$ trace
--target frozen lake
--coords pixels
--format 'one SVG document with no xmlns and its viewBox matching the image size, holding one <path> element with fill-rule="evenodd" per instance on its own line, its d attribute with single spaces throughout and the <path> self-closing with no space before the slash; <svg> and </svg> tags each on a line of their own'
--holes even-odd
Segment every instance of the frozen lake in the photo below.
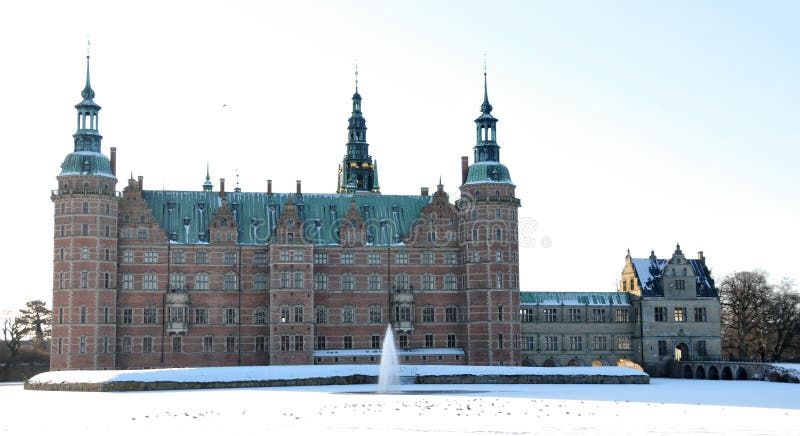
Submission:
<svg viewBox="0 0 800 436">
<path fill-rule="evenodd" d="M 721 435 L 737 434 L 800 435 L 800 385 L 749 381 L 726 381 L 651 379 L 650 385 L 424 385 L 406 387 L 420 392 L 403 395 L 377 395 L 370 392 L 374 385 L 109 393 L 24 391 L 21 384 L 0 384 L 0 402 L 4 418 L 0 422 L 0 435 L 17 435 L 31 432 L 94 435 L 131 435 L 180 434 L 199 435 L 338 434 L 374 436 L 412 434 L 441 435 L 468 435 L 587 434 L 595 435 L 688 434 Z M 426 394 L 425 390 L 448 391 L 440 394 Z"/>
</svg>

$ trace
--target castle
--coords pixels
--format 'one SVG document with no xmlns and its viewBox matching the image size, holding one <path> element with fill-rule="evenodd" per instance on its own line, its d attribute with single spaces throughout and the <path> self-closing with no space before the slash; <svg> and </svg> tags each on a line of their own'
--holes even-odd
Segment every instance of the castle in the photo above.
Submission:
<svg viewBox="0 0 800 436">
<path fill-rule="evenodd" d="M 358 86 L 353 97 L 345 155 L 340 165 L 336 193 L 303 193 L 300 180 L 295 193 L 273 193 L 270 181 L 265 192 L 226 191 L 223 178 L 216 191 L 208 175 L 198 191 L 145 190 L 143 177 L 129 179 L 122 192 L 117 192 L 116 150 L 103 154 L 95 93 L 90 85 L 88 56 L 86 82 L 78 105 L 74 149 L 64 160 L 51 198 L 54 204 L 53 335 L 50 369 L 115 369 L 201 366 L 366 363 L 377 362 L 387 323 L 394 329 L 402 363 L 493 365 L 614 365 L 623 360 L 654 368 L 672 359 L 720 355 L 719 299 L 702 254 L 695 260 L 686 259 L 678 246 L 670 259 L 627 257 L 617 292 L 520 292 L 519 285 L 518 199 L 507 167 L 501 163 L 496 133 L 498 119 L 493 116 L 484 73 L 484 97 L 477 120 L 473 163 L 463 156 L 460 198 L 452 203 L 440 183 L 432 194 L 423 188 L 419 195 L 387 195 L 380 192 L 377 163 L 370 155 Z"/>
</svg>

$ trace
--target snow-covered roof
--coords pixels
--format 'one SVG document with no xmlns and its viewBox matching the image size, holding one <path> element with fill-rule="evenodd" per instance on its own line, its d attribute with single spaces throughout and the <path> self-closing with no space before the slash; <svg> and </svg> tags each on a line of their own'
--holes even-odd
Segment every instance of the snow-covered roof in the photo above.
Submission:
<svg viewBox="0 0 800 436">
<path fill-rule="evenodd" d="M 520 302 L 521 306 L 532 306 L 536 305 L 547 306 L 556 306 L 561 305 L 570 306 L 630 306 L 630 298 L 629 294 L 620 292 L 520 292 Z"/>
</svg>

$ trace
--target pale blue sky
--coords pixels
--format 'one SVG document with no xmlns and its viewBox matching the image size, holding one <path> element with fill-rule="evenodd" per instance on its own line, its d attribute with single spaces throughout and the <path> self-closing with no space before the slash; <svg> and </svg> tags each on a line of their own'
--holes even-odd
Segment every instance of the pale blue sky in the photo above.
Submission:
<svg viewBox="0 0 800 436">
<path fill-rule="evenodd" d="M 379 161 L 382 191 L 391 194 L 418 193 L 420 186 L 435 186 L 440 175 L 453 201 L 458 197 L 460 155 L 472 156 L 474 124 L 482 98 L 482 55 L 487 54 L 490 98 L 497 118 L 502 161 L 508 165 L 522 201 L 522 290 L 613 290 L 629 247 L 634 256 L 669 255 L 678 241 L 689 256 L 703 249 L 715 276 L 757 267 L 769 272 L 775 282 L 785 275 L 800 279 L 795 247 L 800 246 L 799 105 L 800 2 L 596 2 L 590 1 L 528 2 L 126 2 L 54 2 L 7 2 L 0 7 L 1 119 L 7 156 L 2 179 L 9 192 L 0 220 L 7 233 L 1 256 L 6 286 L 0 297 L 0 311 L 17 308 L 32 297 L 51 301 L 52 205 L 48 197 L 63 158 L 72 148 L 74 109 L 84 82 L 86 34 L 92 38 L 92 82 L 99 105 L 103 152 L 118 146 L 119 190 L 131 172 L 144 176 L 146 189 L 200 189 L 208 159 L 215 184 L 223 176 L 232 185 L 238 168 L 242 190 L 263 191 L 271 178 L 277 191 L 293 191 L 295 179 L 302 179 L 305 192 L 333 192 L 344 146 L 353 85 L 353 63 L 358 58 L 371 155 Z"/>
</svg>

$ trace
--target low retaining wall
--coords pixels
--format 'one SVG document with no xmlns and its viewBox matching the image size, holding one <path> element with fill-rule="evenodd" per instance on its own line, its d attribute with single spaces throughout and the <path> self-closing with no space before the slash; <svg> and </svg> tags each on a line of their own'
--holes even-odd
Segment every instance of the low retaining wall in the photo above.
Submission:
<svg viewBox="0 0 800 436">
<path fill-rule="evenodd" d="M 348 376 L 340 376 L 298 379 L 254 380 L 244 381 L 185 382 L 163 381 L 113 381 L 97 383 L 36 383 L 26 382 L 23 388 L 31 390 L 101 392 L 209 389 L 270 387 L 311 386 L 335 385 L 377 384 L 377 376 L 355 374 Z M 412 379 L 414 384 L 649 384 L 649 377 L 645 375 L 619 376 L 599 375 L 418 375 L 406 379 Z"/>
</svg>

